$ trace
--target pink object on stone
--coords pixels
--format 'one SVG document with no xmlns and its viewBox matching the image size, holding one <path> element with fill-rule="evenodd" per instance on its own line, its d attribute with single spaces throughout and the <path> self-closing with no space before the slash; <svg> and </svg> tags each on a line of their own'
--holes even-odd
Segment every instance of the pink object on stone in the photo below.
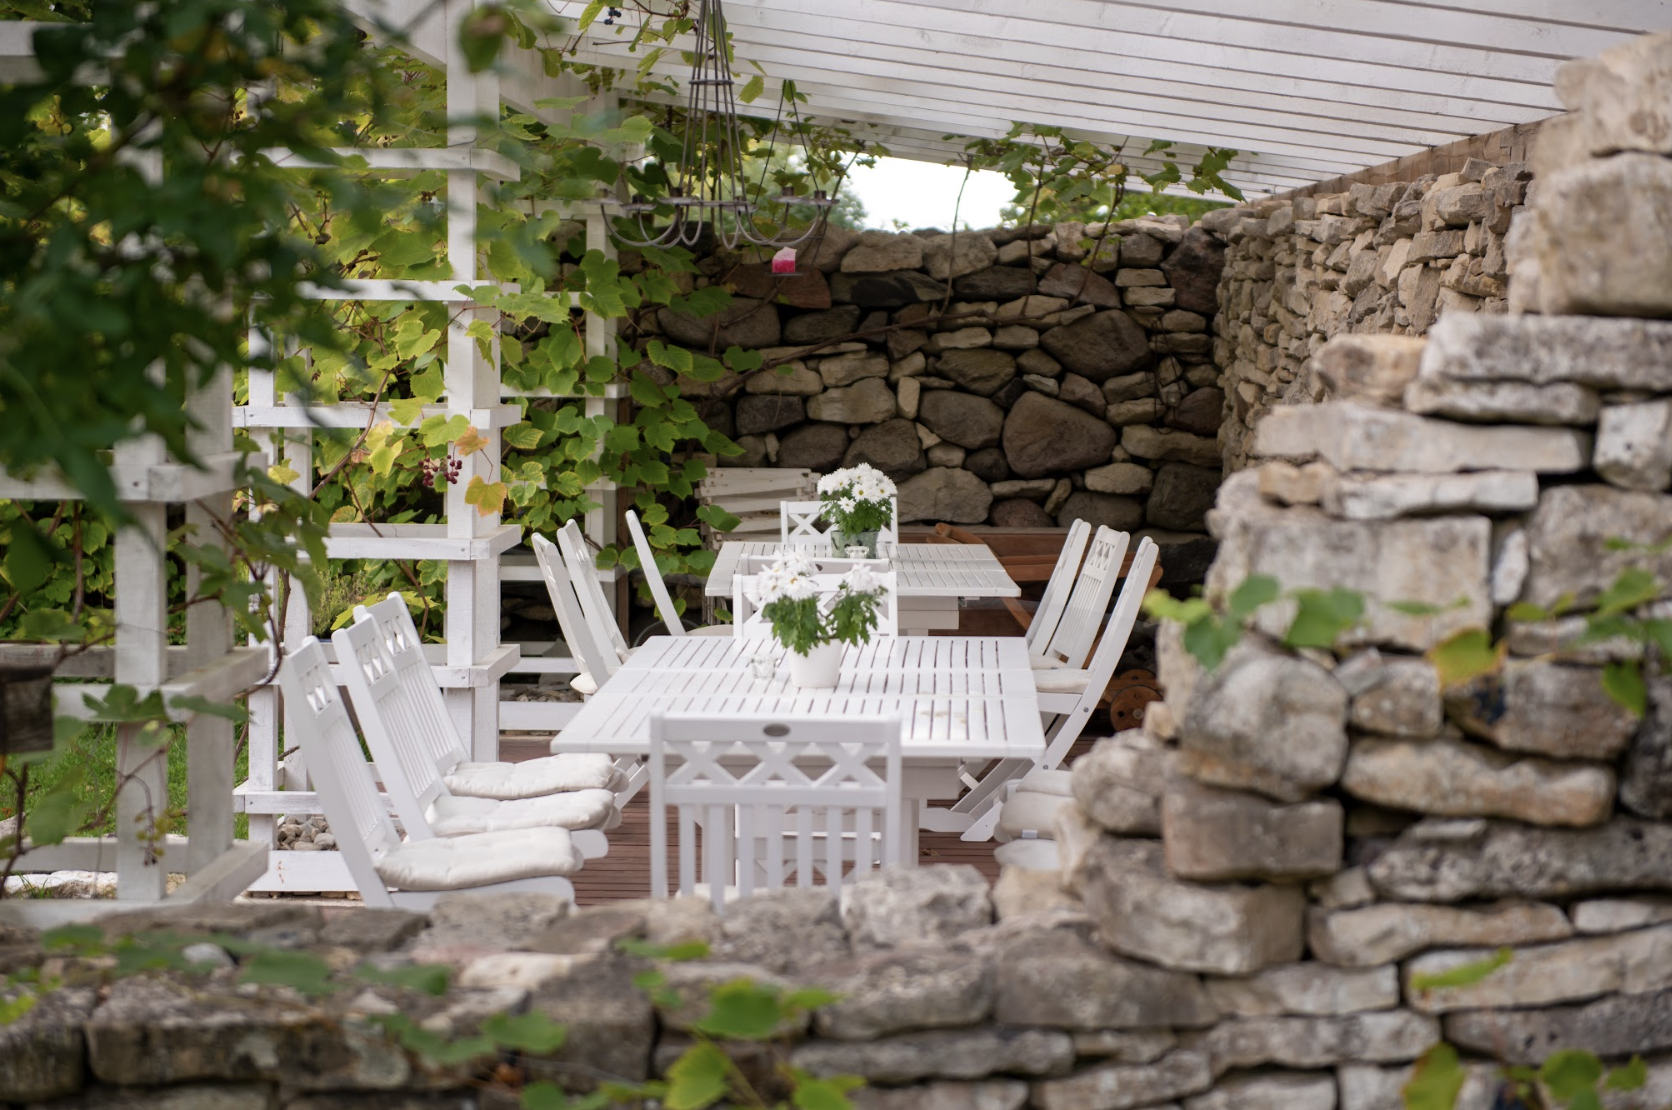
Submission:
<svg viewBox="0 0 1672 1110">
<path fill-rule="evenodd" d="M 792 248 L 787 247 L 780 250 L 773 256 L 771 269 L 773 274 L 793 274 L 795 271 L 796 251 Z"/>
</svg>

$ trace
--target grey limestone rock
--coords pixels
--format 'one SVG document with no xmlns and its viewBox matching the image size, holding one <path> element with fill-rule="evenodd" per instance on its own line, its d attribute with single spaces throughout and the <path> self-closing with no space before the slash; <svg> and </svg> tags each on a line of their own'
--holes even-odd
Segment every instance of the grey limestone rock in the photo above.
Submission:
<svg viewBox="0 0 1672 1110">
<path fill-rule="evenodd" d="M 846 424 L 878 423 L 896 416 L 897 401 L 894 393 L 883 380 L 868 377 L 849 386 L 830 389 L 806 401 L 806 415 L 809 420 Z"/>
<path fill-rule="evenodd" d="M 993 911 L 987 881 L 974 867 L 965 865 L 927 868 L 889 868 L 844 885 L 841 891 L 841 917 L 856 951 L 930 944 L 991 924 Z"/>
<path fill-rule="evenodd" d="M 1134 730 L 1096 741 L 1091 751 L 1077 760 L 1072 769 L 1072 790 L 1082 812 L 1099 827 L 1118 835 L 1157 836 L 1160 832 L 1160 801 L 1175 757 L 1172 751 L 1151 740 L 1142 731 Z"/>
<path fill-rule="evenodd" d="M 1207 1090 L 1214 1083 L 1207 1059 L 1201 1052 L 1180 1050 L 1170 1053 L 1151 1063 L 1135 1065 L 1112 1063 L 1094 1065 L 1065 1078 L 1040 1081 L 1033 1086 L 1033 1104 L 1041 1110 L 1123 1110 L 1152 1105 Z"/>
<path fill-rule="evenodd" d="M 907 1031 L 975 1025 L 993 1013 L 995 973 L 984 959 L 964 953 L 904 949 L 870 954 L 847 964 L 824 968 L 814 977 L 839 996 L 837 1001 L 818 1009 L 814 1027 L 819 1036 L 840 1040 L 870 1040 Z"/>
<path fill-rule="evenodd" d="M 1064 1031 L 985 1026 L 966 1030 L 936 1030 L 864 1042 L 810 1041 L 795 1048 L 789 1056 L 792 1064 L 819 1076 L 853 1074 L 876 1083 L 905 1083 L 928 1079 L 981 1079 L 994 1075 L 1046 1076 L 1063 1073 L 1074 1063 L 1072 1038 Z"/>
<path fill-rule="evenodd" d="M 1656 400 L 1605 407 L 1602 411 L 1598 427 L 1593 465 L 1598 474 L 1612 485 L 1631 490 L 1662 491 L 1672 484 L 1672 401 Z"/>
<path fill-rule="evenodd" d="M 1084 317 L 1066 326 L 1053 328 L 1041 336 L 1041 348 L 1069 369 L 1098 383 L 1143 369 L 1153 361 L 1150 345 L 1144 330 L 1123 311 L 1112 309 Z"/>
<path fill-rule="evenodd" d="M 911 235 L 895 234 L 886 231 L 872 230 L 861 233 L 856 244 L 845 253 L 840 266 L 843 274 L 866 273 L 884 273 L 892 271 L 916 270 L 924 264 L 924 240 Z"/>
<path fill-rule="evenodd" d="M 1459 1047 L 1501 1058 L 1505 1063 L 1537 1066 L 1559 1049 L 1589 1051 L 1605 1058 L 1621 1058 L 1636 1054 L 1649 1054 L 1672 1049 L 1672 990 L 1663 990 L 1619 995 L 1580 1005 L 1531 1009 L 1461 1012 L 1446 1016 L 1444 1028 L 1447 1041 Z"/>
<path fill-rule="evenodd" d="M 934 391 L 923 396 L 919 408 L 919 420 L 942 439 L 973 451 L 999 444 L 1006 414 L 989 399 L 952 391 Z M 978 473 L 985 480 L 994 480 Z"/>
<path fill-rule="evenodd" d="M 1575 382 L 1603 389 L 1643 389 L 1661 392 L 1672 390 L 1672 322 L 1581 316 L 1500 315 L 1457 313 L 1442 317 L 1430 330 L 1420 373 L 1460 381 L 1519 381 L 1537 384 Z"/>
<path fill-rule="evenodd" d="M 1002 441 L 1009 467 L 1019 476 L 1027 478 L 1079 470 L 1106 463 L 1115 444 L 1115 433 L 1106 422 L 1073 406 L 1035 392 L 1028 392 L 1015 402 L 1005 419 Z"/>
<path fill-rule="evenodd" d="M 1655 318 L 1672 316 L 1672 160 L 1651 154 L 1623 153 L 1605 159 L 1583 162 L 1540 180 L 1537 203 L 1531 209 L 1537 221 L 1541 308 L 1544 313 Z"/>
<path fill-rule="evenodd" d="M 949 234 L 930 236 L 921 240 L 922 264 L 931 277 L 942 280 L 950 278 L 959 279 L 986 271 L 997 262 L 998 249 L 988 237 L 975 232 L 961 232 L 955 235 Z"/>
<path fill-rule="evenodd" d="M 1514 959 L 1478 982 L 1463 986 L 1414 989 L 1414 977 L 1437 974 L 1491 957 L 1491 950 L 1481 948 L 1427 952 L 1406 964 L 1404 972 L 1407 994 L 1414 1009 L 1431 1013 L 1495 1008 L 1521 1008 L 1586 1000 L 1618 992 L 1636 993 L 1672 989 L 1672 925 L 1663 925 L 1616 935 L 1586 937 L 1552 944 L 1517 948 Z"/>
<path fill-rule="evenodd" d="M 966 469 L 938 466 L 918 473 L 900 483 L 898 491 L 900 521 L 920 521 L 966 523 L 979 523 L 987 519 L 993 500 L 989 485 Z"/>
<path fill-rule="evenodd" d="M 849 1096 L 855 1110 L 1022 1110 L 1028 1096 L 1028 1084 L 1019 1080 L 997 1079 L 976 1081 L 949 1081 L 902 1087 L 866 1087 L 851 1092 Z"/>
<path fill-rule="evenodd" d="M 1335 1110 L 1337 1094 L 1335 1079 L 1326 1074 L 1289 1073 L 1267 1073 L 1228 1078 L 1206 1093 L 1185 1099 L 1184 1110 Z"/>
<path fill-rule="evenodd" d="M 1209 998 L 1223 1017 L 1253 1017 L 1286 1015 L 1323 1016 L 1392 1009 L 1400 1004 L 1398 969 L 1390 965 L 1364 969 L 1344 970 L 1311 961 L 1269 969 L 1247 979 L 1209 979 L 1206 985 Z"/>
<path fill-rule="evenodd" d="M 1622 490 L 1603 485 L 1567 485 L 1546 489 L 1528 523 L 1529 571 L 1521 599 L 1549 608 L 1567 594 L 1581 607 L 1588 605 L 1628 567 L 1642 567 L 1664 581 L 1672 579 L 1672 552 L 1645 551 L 1672 535 L 1672 495 Z M 1617 549 L 1609 540 L 1638 545 L 1640 549 Z"/>
<path fill-rule="evenodd" d="M 748 350 L 777 346 L 782 338 L 778 312 L 771 303 L 746 297 L 734 297 L 730 305 L 715 315 L 699 317 L 665 308 L 659 310 L 657 317 L 664 332 L 678 344 L 706 352 L 711 348 L 722 351 L 734 344 Z"/>
<path fill-rule="evenodd" d="M 720 919 L 720 934 L 713 948 L 716 957 L 727 961 L 760 965 L 776 973 L 789 973 L 798 969 L 847 958 L 850 950 L 836 899 L 828 890 L 817 888 L 788 888 L 758 892 L 731 905 Z"/>
<path fill-rule="evenodd" d="M 1217 1018 L 1197 975 L 1172 971 L 1116 956 L 1066 929 L 1028 933 L 1002 951 L 997 958 L 997 992 L 993 1018 L 1001 1023 L 1066 1029 L 1073 1031 L 1185 1028 L 1209 1026 Z"/>
<path fill-rule="evenodd" d="M 1271 1065 L 1295 1068 L 1319 1068 L 1345 1063 L 1388 1063 L 1413 1060 L 1439 1040 L 1439 1022 L 1433 1017 L 1404 1010 L 1383 1011 L 1321 1017 L 1272 1017 L 1238 1018 L 1224 1021 L 1201 1037 L 1199 1047 L 1209 1055 L 1215 1076 L 1230 1070 Z"/>
<path fill-rule="evenodd" d="M 1533 659 L 1511 661 L 1496 675 L 1449 689 L 1445 700 L 1448 713 L 1464 730 L 1508 751 L 1529 752 L 1558 758 L 1611 760 L 1623 751 L 1639 728 L 1637 717 L 1607 694 L 1600 668 Z"/>
<path fill-rule="evenodd" d="M 82 1027 L 96 1005 L 97 991 L 88 987 L 70 987 L 45 992 L 31 1008 L 7 1024 L 0 1026 L 0 1098 L 16 1103 L 45 1101 L 81 1091 L 87 1072 L 87 1042 Z M 10 991 L 0 991 L 0 1002 L 11 1002 L 14 998 Z"/>
<path fill-rule="evenodd" d="M 1621 889 L 1672 890 L 1672 872 L 1664 862 L 1672 856 L 1672 826 L 1620 818 L 1587 830 L 1542 828 L 1503 822 L 1483 822 L 1479 832 L 1462 839 L 1432 839 L 1421 826 L 1408 831 L 1368 866 L 1371 882 L 1384 897 L 1425 902 L 1455 902 L 1467 899 L 1512 897 L 1557 898 Z"/>
<path fill-rule="evenodd" d="M 1570 937 L 1574 931 L 1567 917 L 1555 906 L 1537 903 L 1509 902 L 1482 906 L 1462 907 L 1387 903 L 1332 910 L 1313 909 L 1309 914 L 1308 945 L 1317 959 L 1342 967 L 1364 967 L 1393 962 L 1431 947 L 1464 945 L 1515 946 Z"/>
<path fill-rule="evenodd" d="M 1162 835 L 1167 869 L 1178 878 L 1202 881 L 1241 879 L 1289 880 L 1327 876 L 1340 868 L 1343 844 L 1344 812 L 1339 802 L 1328 799 L 1281 805 L 1250 793 L 1205 787 L 1182 778 L 1171 784 L 1162 801 Z"/>
</svg>

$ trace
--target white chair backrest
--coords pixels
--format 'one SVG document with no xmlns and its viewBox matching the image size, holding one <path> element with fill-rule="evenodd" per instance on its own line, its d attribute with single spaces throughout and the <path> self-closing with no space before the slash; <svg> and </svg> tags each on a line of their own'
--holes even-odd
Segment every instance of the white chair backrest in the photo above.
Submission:
<svg viewBox="0 0 1672 1110">
<path fill-rule="evenodd" d="M 771 623 L 763 617 L 752 596 L 757 575 L 746 576 L 734 575 L 733 622 L 733 637 L 743 639 L 772 637 Z M 898 575 L 891 571 L 875 575 L 879 586 L 886 591 L 880 600 L 877 612 L 878 622 L 873 634 L 880 636 L 898 636 Z M 820 603 L 827 610 L 834 600 L 842 579 L 842 574 L 813 574 L 813 582 L 820 595 Z"/>
<path fill-rule="evenodd" d="M 623 514 L 651 594 L 659 614 L 668 634 L 678 636 L 685 634 L 685 630 L 656 562 L 654 551 L 635 512 L 629 509 Z"/>
<path fill-rule="evenodd" d="M 821 526 L 820 520 L 823 508 L 822 501 L 783 501 L 780 506 L 781 520 L 780 543 L 792 545 L 825 545 L 828 541 L 828 528 Z"/>
<path fill-rule="evenodd" d="M 395 904 L 374 863 L 401 842 L 380 796 L 321 646 L 311 635 L 288 652 L 279 676 L 284 702 L 287 742 L 300 747 L 322 809 L 336 837 L 345 862 L 367 905 L 388 908 Z"/>
<path fill-rule="evenodd" d="M 652 896 L 668 897 L 670 884 L 667 827 L 667 809 L 677 809 L 679 845 L 678 890 L 690 895 L 699 881 L 708 882 L 715 910 L 723 912 L 725 888 L 735 885 L 740 895 L 783 886 L 792 872 L 798 886 L 813 886 L 819 872 L 838 895 L 844 878 L 860 876 L 878 865 L 897 864 L 903 838 L 901 788 L 901 728 L 899 716 L 779 720 L 768 717 L 652 714 L 650 759 Z M 702 826 L 703 862 L 697 866 L 698 824 Z"/>
<path fill-rule="evenodd" d="M 401 680 L 375 621 L 359 621 L 332 634 L 339 662 L 363 734 L 395 810 L 410 839 L 428 839 L 434 835 L 429 823 L 430 807 L 447 792 L 427 737 L 437 729 L 422 703 Z"/>
<path fill-rule="evenodd" d="M 1025 639 L 1031 649 L 1037 645 L 1040 655 L 1049 643 L 1061 618 L 1074 585 L 1091 531 L 1090 525 L 1082 519 L 1075 519 L 1069 527 L 1062 550 L 1027 630 Z"/>
<path fill-rule="evenodd" d="M 573 518 L 559 530 L 557 540 L 593 640 L 605 654 L 614 653 L 616 661 L 604 675 L 595 675 L 599 682 L 614 672 L 627 657 L 628 645 L 609 605 L 599 577 L 595 560 L 577 522 Z"/>
<path fill-rule="evenodd" d="M 1142 537 L 1112 612 L 1103 630 L 1096 649 L 1087 665 L 1088 679 L 1082 698 L 1087 719 L 1095 708 L 1113 675 L 1124 651 L 1149 588 L 1149 580 L 1158 557 L 1158 545 L 1150 537 Z"/>
<path fill-rule="evenodd" d="M 556 614 L 563 638 L 577 664 L 601 686 L 620 664 L 611 662 L 615 657 L 612 645 L 608 652 L 596 642 L 586 621 L 561 551 L 543 536 L 534 533 L 530 540 Z"/>
<path fill-rule="evenodd" d="M 441 775 L 449 774 L 459 763 L 469 760 L 469 754 L 445 703 L 438 681 L 422 647 L 417 629 L 403 597 L 398 592 L 371 606 L 355 606 L 354 616 L 357 623 L 371 623 L 391 660 L 398 678 L 419 717 L 420 737 Z M 339 650 L 339 661 L 347 658 Z"/>
<path fill-rule="evenodd" d="M 1048 643 L 1042 645 L 1036 641 L 1030 650 L 1048 661 L 1070 668 L 1079 668 L 1083 663 L 1098 632 L 1103 626 L 1129 540 L 1129 535 L 1100 525 L 1091 542 L 1060 620 Z"/>
</svg>

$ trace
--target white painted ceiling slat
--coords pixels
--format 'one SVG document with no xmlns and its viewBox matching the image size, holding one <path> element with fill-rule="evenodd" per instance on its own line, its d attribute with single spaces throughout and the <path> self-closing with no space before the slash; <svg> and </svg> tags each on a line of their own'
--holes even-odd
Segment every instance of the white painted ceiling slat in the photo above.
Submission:
<svg viewBox="0 0 1672 1110">
<path fill-rule="evenodd" d="M 989 73 L 978 87 L 971 87 L 968 72 L 942 66 L 917 65 L 904 72 L 894 64 L 863 55 L 844 57 L 821 50 L 798 52 L 748 45 L 749 57 L 773 73 L 795 73 L 798 87 L 836 83 L 850 90 L 884 93 L 895 103 L 902 79 L 909 81 L 920 103 L 938 101 L 982 109 L 1012 121 L 1065 117 L 1064 111 L 1097 108 L 1132 111 L 1132 128 L 1149 133 L 1169 133 L 1181 116 L 1203 128 L 1222 123 L 1227 135 L 1218 142 L 1255 145 L 1261 134 L 1231 130 L 1247 126 L 1325 136 L 1342 136 L 1417 147 L 1442 144 L 1480 131 L 1480 118 L 1439 118 L 1379 109 L 1381 115 L 1402 117 L 1399 122 L 1367 122 L 1352 118 L 1353 113 L 1332 112 L 1326 103 L 1299 99 L 1239 97 L 1235 105 L 1226 101 L 1222 90 L 1188 85 L 1192 95 L 1168 97 L 1122 89 L 1120 79 L 1114 74 L 1087 74 L 1079 90 L 1058 89 L 1041 80 L 1029 80 L 1021 71 Z M 589 44 L 583 53 L 587 59 L 622 66 L 619 47 L 614 54 L 603 44 Z M 767 80 L 765 102 L 774 103 L 780 82 Z M 656 72 L 678 77 L 680 65 L 656 65 Z M 1536 113 L 1521 113 L 1521 118 L 1501 121 L 1507 123 L 1536 117 Z"/>
</svg>

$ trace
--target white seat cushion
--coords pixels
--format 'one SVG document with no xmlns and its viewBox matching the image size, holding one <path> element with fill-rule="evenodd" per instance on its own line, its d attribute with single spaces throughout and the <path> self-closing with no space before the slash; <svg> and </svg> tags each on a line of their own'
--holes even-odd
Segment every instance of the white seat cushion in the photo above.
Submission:
<svg viewBox="0 0 1672 1110">
<path fill-rule="evenodd" d="M 1019 781 L 1016 788 L 1018 792 L 1033 792 L 1068 797 L 1073 797 L 1072 781 L 1073 777 L 1071 772 L 1064 770 L 1053 770 L 1037 769 L 1030 772 Z"/>
<path fill-rule="evenodd" d="M 585 697 L 589 697 L 597 692 L 597 684 L 587 672 L 581 672 L 570 683 L 571 688 Z"/>
<path fill-rule="evenodd" d="M 1079 693 L 1084 691 L 1089 680 L 1088 672 L 1080 669 L 1054 668 L 1034 670 L 1033 675 L 1038 691 L 1048 693 Z"/>
<path fill-rule="evenodd" d="M 733 636 L 733 627 L 729 624 L 719 625 L 703 626 L 686 630 L 688 635 L 707 636 Z"/>
<path fill-rule="evenodd" d="M 1053 839 L 1056 814 L 1060 808 L 1073 804 L 1071 799 L 1057 795 L 1028 792 L 1019 792 L 1002 804 L 998 822 L 999 832 L 1013 839 L 1022 837 L 1029 830 L 1041 839 Z"/>
<path fill-rule="evenodd" d="M 444 780 L 449 792 L 455 795 L 502 800 L 538 797 L 586 789 L 610 789 L 615 776 L 613 760 L 606 754 L 568 753 L 532 759 L 518 763 L 492 762 L 487 763 L 467 762 L 458 764 Z"/>
<path fill-rule="evenodd" d="M 582 869 L 582 858 L 565 829 L 547 827 L 495 832 L 455 838 L 437 838 L 403 843 L 375 863 L 377 874 L 391 887 L 408 891 L 453 890 L 529 878 L 573 875 Z"/>
<path fill-rule="evenodd" d="M 451 837 L 475 833 L 543 827 L 570 829 L 606 828 L 612 819 L 617 819 L 613 794 L 608 790 L 590 789 L 532 798 L 499 801 L 485 798 L 446 796 L 437 798 L 431 810 L 431 826 L 437 837 Z"/>
<path fill-rule="evenodd" d="M 1063 663 L 1059 660 L 1052 657 L 1029 654 L 1030 666 L 1036 670 L 1058 669 L 1063 667 Z"/>
</svg>

